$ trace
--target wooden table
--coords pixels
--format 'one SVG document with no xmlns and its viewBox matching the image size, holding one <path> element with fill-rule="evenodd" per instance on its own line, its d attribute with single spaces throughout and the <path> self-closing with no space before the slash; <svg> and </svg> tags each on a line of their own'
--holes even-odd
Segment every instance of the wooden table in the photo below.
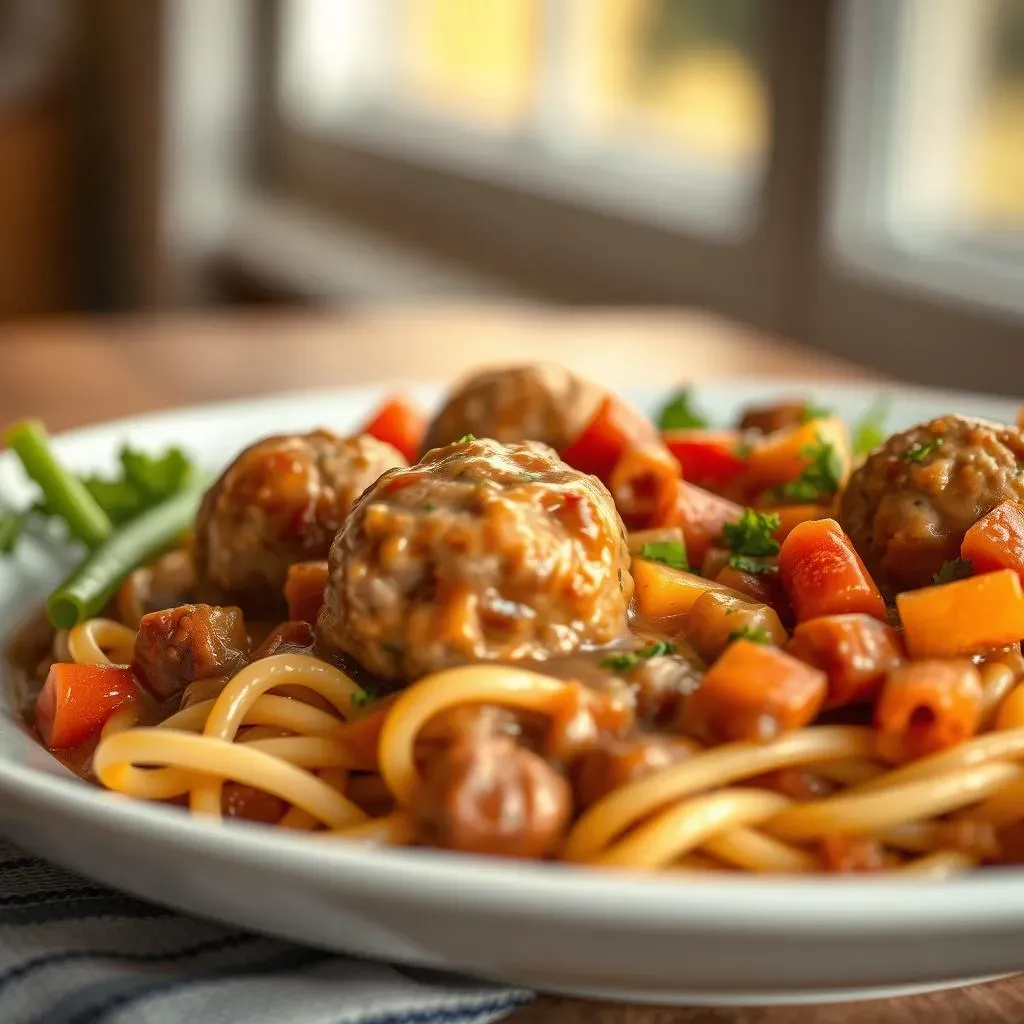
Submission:
<svg viewBox="0 0 1024 1024">
<path fill-rule="evenodd" d="M 378 381 L 445 380 L 479 363 L 544 359 L 560 361 L 607 384 L 678 383 L 735 375 L 796 376 L 811 380 L 872 379 L 867 371 L 808 352 L 704 314 L 623 312 L 555 313 L 531 309 L 478 308 L 353 314 L 246 314 L 120 321 L 78 320 L 0 329 L 0 421 L 37 414 L 54 430 L 176 405 L 296 388 L 331 387 Z M 727 1009 L 646 1008 L 546 997 L 509 1018 L 509 1024 L 789 1024 L 812 1021 L 816 1024 L 929 1024 L 1024 1021 L 1024 986 L 1016 979 L 930 996 L 816 1008 Z"/>
</svg>

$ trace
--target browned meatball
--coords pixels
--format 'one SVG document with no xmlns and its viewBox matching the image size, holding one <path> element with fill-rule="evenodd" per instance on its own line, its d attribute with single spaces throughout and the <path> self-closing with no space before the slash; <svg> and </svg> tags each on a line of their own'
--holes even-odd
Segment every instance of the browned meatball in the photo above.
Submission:
<svg viewBox="0 0 1024 1024">
<path fill-rule="evenodd" d="M 542 658 L 612 641 L 625 635 L 632 588 L 624 529 L 607 491 L 597 480 L 569 468 L 547 447 L 533 443 L 508 445 L 482 439 L 433 450 L 418 466 L 388 472 L 362 496 L 331 548 L 325 604 L 318 621 L 319 644 L 328 652 L 344 652 L 384 679 L 412 679 L 432 671 L 467 662 Z"/>
<path fill-rule="evenodd" d="M 945 561 L 958 558 L 965 531 L 999 502 L 1024 499 L 1024 434 L 1017 428 L 949 414 L 891 436 L 851 477 L 841 501 L 840 521 L 878 583 L 890 593 L 927 585 Z"/>
<path fill-rule="evenodd" d="M 303 435 L 281 435 L 260 440 L 241 453 L 206 494 L 196 520 L 196 560 L 201 594 L 208 599 L 239 604 L 249 613 L 282 614 L 285 607 L 283 589 L 290 564 L 325 558 L 337 531 L 359 495 L 386 470 L 406 464 L 395 448 L 368 435 L 344 438 L 322 429 Z"/>
<path fill-rule="evenodd" d="M 517 745 L 509 737 L 493 737 L 463 740 L 431 757 L 426 764 L 423 785 L 412 805 L 419 839 L 428 845 L 465 852 L 527 858 L 540 858 L 551 852 L 564 833 L 572 812 L 571 790 L 567 781 L 538 755 Z"/>
<path fill-rule="evenodd" d="M 532 440 L 548 444 L 560 452 L 581 432 L 595 412 L 603 393 L 598 386 L 557 365 L 545 363 L 497 368 L 478 373 L 462 382 L 449 397 L 430 425 L 422 451 L 449 444 L 467 435 L 490 438 L 507 443 Z"/>
<path fill-rule="evenodd" d="M 133 667 L 153 693 L 162 698 L 173 696 L 198 680 L 225 679 L 244 665 L 248 655 L 248 640 L 243 616 L 239 608 L 202 605 L 185 605 L 180 607 L 148 613 L 141 619 L 134 649 Z"/>
</svg>

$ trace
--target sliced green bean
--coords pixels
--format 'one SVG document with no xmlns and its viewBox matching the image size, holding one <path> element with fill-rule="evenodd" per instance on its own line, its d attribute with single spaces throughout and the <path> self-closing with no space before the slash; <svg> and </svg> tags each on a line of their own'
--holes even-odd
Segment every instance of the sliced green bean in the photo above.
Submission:
<svg viewBox="0 0 1024 1024">
<path fill-rule="evenodd" d="M 55 628 L 68 629 L 100 612 L 117 591 L 121 583 L 132 570 L 149 561 L 173 545 L 176 539 L 192 524 L 203 491 L 204 481 L 197 481 L 172 497 L 139 516 L 113 533 L 105 543 L 91 554 L 47 599 L 47 615 Z"/>
<path fill-rule="evenodd" d="M 79 479 L 62 466 L 53 453 L 47 433 L 41 422 L 28 420 L 14 424 L 5 433 L 6 442 L 19 458 L 27 474 L 39 487 L 53 511 L 66 521 L 71 534 L 81 540 L 91 549 L 96 549 L 110 536 L 113 528 L 110 519 Z"/>
</svg>

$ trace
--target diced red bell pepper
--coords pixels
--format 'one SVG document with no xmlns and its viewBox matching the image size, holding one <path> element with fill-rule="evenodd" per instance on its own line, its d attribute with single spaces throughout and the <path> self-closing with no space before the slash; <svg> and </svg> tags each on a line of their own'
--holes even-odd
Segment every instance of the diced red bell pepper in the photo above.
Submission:
<svg viewBox="0 0 1024 1024">
<path fill-rule="evenodd" d="M 739 455 L 741 438 L 736 431 L 679 430 L 662 433 L 662 440 L 681 465 L 684 479 L 714 489 L 730 482 L 737 478 L 746 468 L 747 460 Z"/>
</svg>

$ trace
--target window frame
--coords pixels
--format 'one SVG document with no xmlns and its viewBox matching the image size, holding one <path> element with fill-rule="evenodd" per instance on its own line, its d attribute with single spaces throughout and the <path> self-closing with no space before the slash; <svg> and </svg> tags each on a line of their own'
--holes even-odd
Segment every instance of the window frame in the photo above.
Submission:
<svg viewBox="0 0 1024 1024">
<path fill-rule="evenodd" d="M 262 0 L 255 6 L 258 76 L 252 168 L 257 187 L 302 197 L 340 217 L 445 249 L 445 255 L 483 265 L 524 285 L 542 288 L 544 297 L 590 303 L 665 303 L 707 306 L 774 331 L 788 331 L 794 322 L 788 279 L 800 248 L 806 245 L 802 197 L 813 184 L 814 155 L 819 147 L 819 89 L 806 89 L 807 74 L 818 80 L 829 5 L 813 0 L 773 0 L 763 43 L 763 67 L 773 116 L 758 213 L 738 234 L 708 232 L 707 220 L 677 213 L 671 217 L 657 200 L 617 201 L 599 189 L 588 197 L 576 179 L 572 193 L 558 176 L 503 174 L 493 165 L 437 160 L 435 145 L 399 149 L 385 129 L 371 128 L 342 137 L 315 136 L 296 129 L 285 121 L 278 103 L 283 10 L 275 0 Z"/>
</svg>

